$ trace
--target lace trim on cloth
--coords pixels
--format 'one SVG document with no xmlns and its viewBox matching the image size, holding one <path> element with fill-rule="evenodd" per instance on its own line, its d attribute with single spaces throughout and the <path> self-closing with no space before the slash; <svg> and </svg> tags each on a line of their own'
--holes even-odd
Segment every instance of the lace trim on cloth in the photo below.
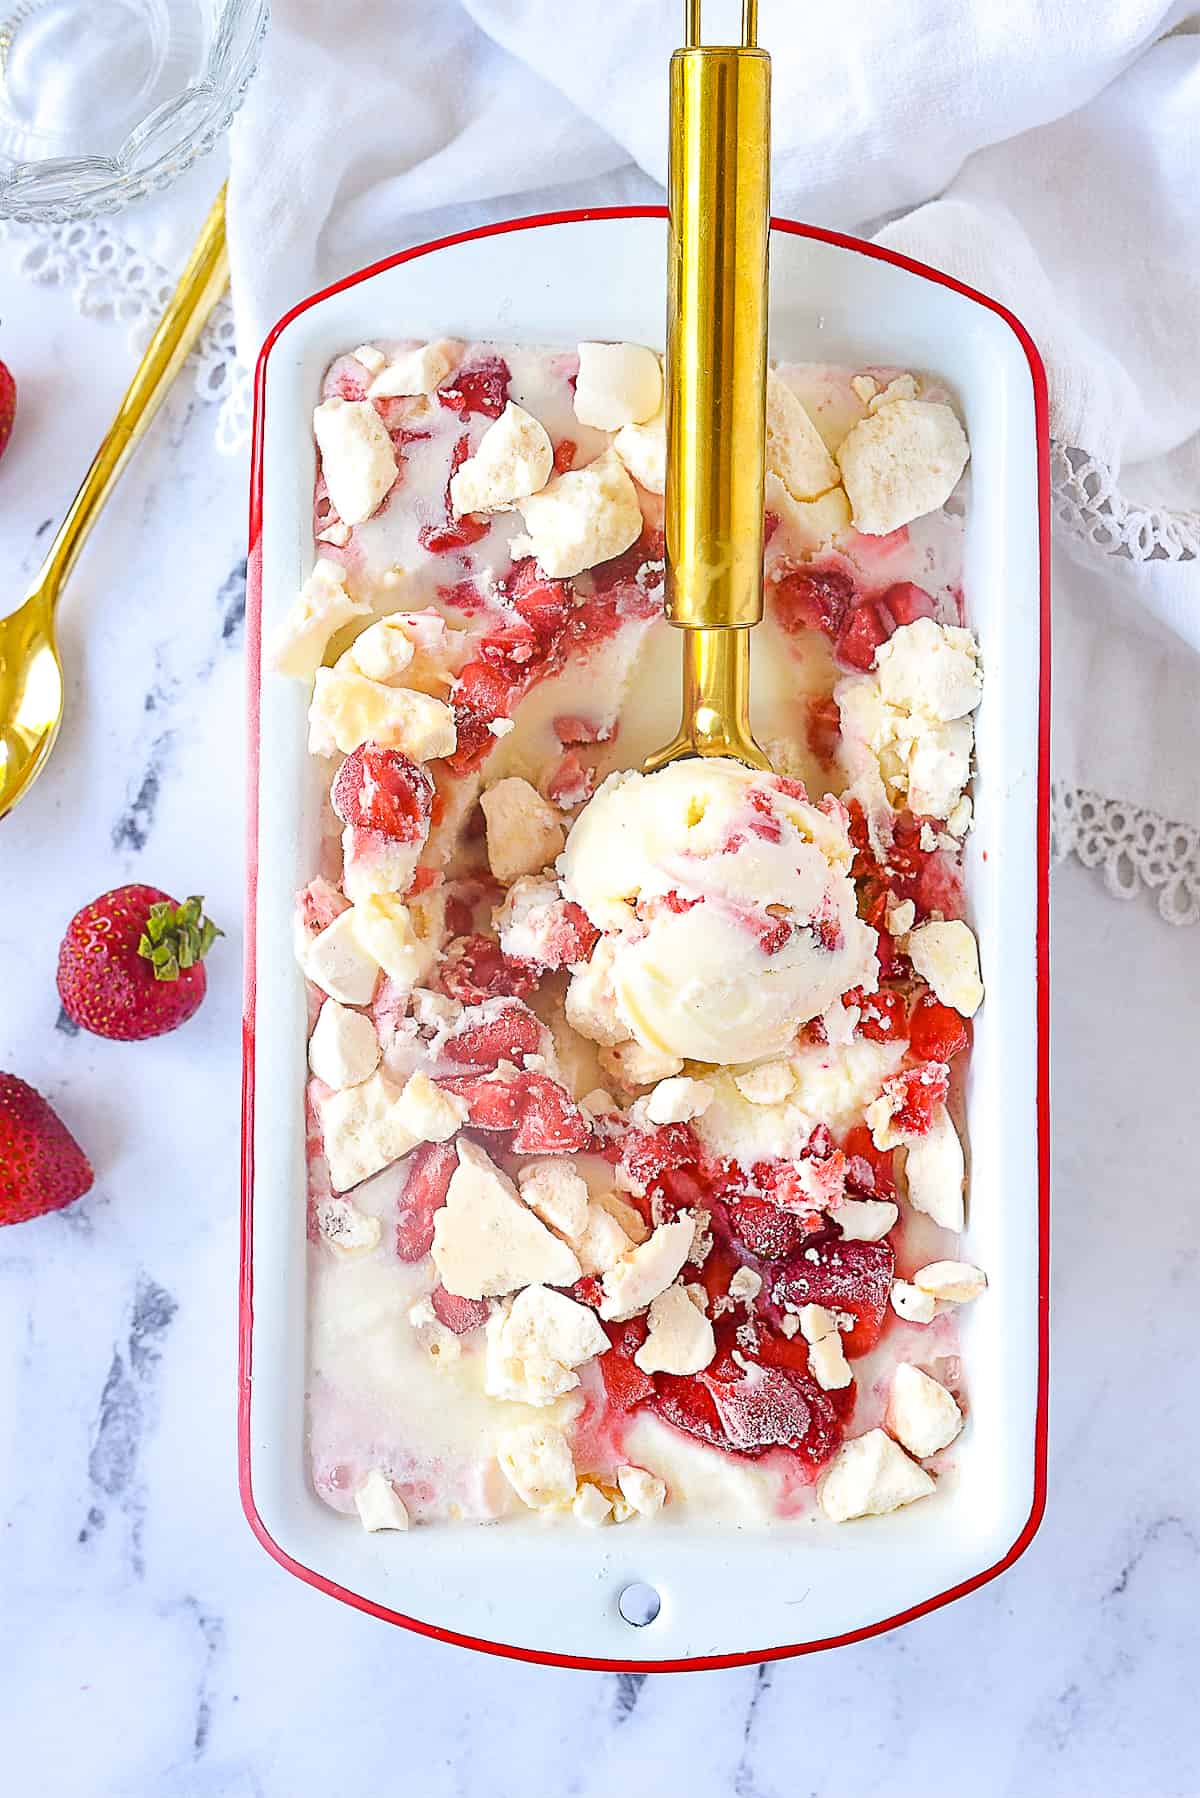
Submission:
<svg viewBox="0 0 1200 1798">
<path fill-rule="evenodd" d="M 1093 550 L 1105 556 L 1118 555 L 1133 561 L 1185 561 L 1200 558 L 1200 513 L 1132 505 L 1122 494 L 1112 469 L 1083 450 L 1052 441 L 1049 454 L 1054 518 L 1072 546 Z"/>
<path fill-rule="evenodd" d="M 1052 860 L 1059 864 L 1073 853 L 1086 868 L 1101 869 L 1108 892 L 1118 899 L 1131 900 L 1146 890 L 1157 894 L 1157 908 L 1164 921 L 1180 927 L 1200 923 L 1200 830 L 1089 790 L 1056 785 L 1052 787 Z"/>
<path fill-rule="evenodd" d="M 40 227 L 0 219 L 0 239 L 24 245 L 18 261 L 18 271 L 33 282 L 68 290 L 80 315 L 125 325 L 134 354 L 140 356 L 175 286 L 174 278 L 154 260 L 139 253 L 100 217 L 51 227 Z M 217 304 L 188 363 L 197 395 L 208 402 L 224 404 L 232 389 L 237 365 L 232 309 L 227 295 Z"/>
</svg>

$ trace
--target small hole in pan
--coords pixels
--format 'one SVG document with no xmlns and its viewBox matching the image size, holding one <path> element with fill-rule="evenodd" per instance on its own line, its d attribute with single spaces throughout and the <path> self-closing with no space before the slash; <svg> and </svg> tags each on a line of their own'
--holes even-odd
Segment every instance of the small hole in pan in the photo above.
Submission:
<svg viewBox="0 0 1200 1798">
<path fill-rule="evenodd" d="M 656 1620 L 661 1608 L 661 1597 L 653 1587 L 643 1582 L 635 1582 L 622 1590 L 618 1599 L 618 1610 L 624 1621 L 635 1627 L 644 1627 Z"/>
</svg>

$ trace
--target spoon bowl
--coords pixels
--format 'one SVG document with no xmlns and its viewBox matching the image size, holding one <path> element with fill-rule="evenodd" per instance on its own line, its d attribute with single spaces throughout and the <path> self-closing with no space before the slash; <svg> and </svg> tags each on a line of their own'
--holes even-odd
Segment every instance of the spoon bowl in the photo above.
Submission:
<svg viewBox="0 0 1200 1798">
<path fill-rule="evenodd" d="M 52 598 L 43 587 L 36 588 L 17 611 L 0 622 L 0 818 L 12 808 L 35 779 L 51 753 L 62 718 L 64 698 L 63 670 L 55 637 Z"/>
</svg>

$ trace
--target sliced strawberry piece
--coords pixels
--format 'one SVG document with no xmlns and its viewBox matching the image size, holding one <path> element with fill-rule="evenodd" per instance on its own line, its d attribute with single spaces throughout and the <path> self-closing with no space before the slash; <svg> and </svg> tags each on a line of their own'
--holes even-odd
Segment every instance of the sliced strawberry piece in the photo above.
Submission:
<svg viewBox="0 0 1200 1798">
<path fill-rule="evenodd" d="M 472 362 L 461 365 L 450 382 L 437 389 L 437 397 L 441 405 L 464 416 L 475 413 L 494 419 L 499 418 L 508 401 L 511 372 L 507 363 L 499 356 L 481 356 Z"/>
<path fill-rule="evenodd" d="M 806 735 L 809 748 L 823 766 L 828 767 L 833 763 L 841 737 L 841 721 L 840 708 L 831 695 L 816 695 L 809 698 L 806 726 Z"/>
<path fill-rule="evenodd" d="M 896 583 L 884 592 L 879 602 L 890 614 L 897 627 L 908 625 L 920 618 L 936 616 L 936 603 L 929 593 L 913 582 Z"/>
<path fill-rule="evenodd" d="M 913 1067 L 902 1071 L 885 1083 L 883 1091 L 893 1101 L 892 1126 L 898 1135 L 924 1135 L 931 1127 L 936 1109 L 945 1103 L 949 1087 L 949 1069 L 943 1062 L 923 1061 Z"/>
<path fill-rule="evenodd" d="M 440 1283 L 430 1294 L 431 1304 L 438 1321 L 455 1335 L 466 1335 L 485 1324 L 489 1314 L 489 1307 L 486 1301 L 467 1298 L 450 1293 Z"/>
<path fill-rule="evenodd" d="M 667 1169 L 698 1166 L 701 1156 L 699 1140 L 687 1124 L 676 1123 L 662 1126 L 652 1131 L 641 1131 L 629 1127 L 622 1141 L 619 1160 L 622 1171 L 634 1186 L 643 1190 L 658 1181 Z"/>
<path fill-rule="evenodd" d="M 757 1455 L 774 1446 L 784 1447 L 813 1466 L 820 1466 L 837 1450 L 843 1433 L 829 1398 L 810 1376 L 773 1366 L 754 1365 L 739 1381 L 722 1382 L 703 1372 L 698 1377 L 711 1396 L 727 1442 L 737 1453 Z"/>
<path fill-rule="evenodd" d="M 635 1364 L 634 1357 L 647 1337 L 647 1321 L 643 1316 L 630 1319 L 623 1323 L 605 1325 L 612 1347 L 598 1359 L 609 1404 L 620 1410 L 627 1411 L 651 1398 L 655 1391 L 655 1382 Z"/>
<path fill-rule="evenodd" d="M 876 1345 L 885 1320 L 894 1270 L 894 1254 L 887 1241 L 874 1243 L 830 1239 L 810 1244 L 783 1267 L 772 1284 L 771 1295 L 776 1303 L 797 1311 L 811 1303 L 851 1314 L 855 1320 L 854 1328 L 843 1335 L 843 1346 L 847 1357 L 862 1356 Z"/>
<path fill-rule="evenodd" d="M 876 650 L 889 636 L 890 632 L 878 609 L 871 603 L 862 603 L 852 610 L 837 638 L 835 653 L 837 660 L 844 666 L 868 672 L 874 665 Z"/>
<path fill-rule="evenodd" d="M 795 1254 L 802 1246 L 807 1236 L 806 1226 L 799 1215 L 783 1211 L 769 1201 L 746 1198 L 730 1205 L 728 1213 L 730 1225 L 748 1250 L 757 1257 L 772 1260 L 783 1260 Z"/>
<path fill-rule="evenodd" d="M 455 751 L 446 760 L 447 767 L 456 775 L 463 775 L 475 771 L 495 747 L 498 740 L 489 728 L 489 721 L 467 707 L 455 704 L 453 708 L 457 739 Z"/>
<path fill-rule="evenodd" d="M 555 474 L 560 474 L 568 471 L 573 467 L 577 451 L 577 444 L 569 438 L 563 438 L 553 449 L 553 466 Z"/>
<path fill-rule="evenodd" d="M 860 1035 L 874 1041 L 891 1042 L 905 1039 L 907 1019 L 907 1007 L 903 996 L 893 989 L 883 988 L 872 994 L 864 994 L 859 988 L 843 996 L 846 1006 L 858 1006 L 860 1014 L 857 1030 Z"/>
<path fill-rule="evenodd" d="M 855 595 L 855 582 L 849 572 L 837 566 L 819 567 L 785 564 L 775 576 L 770 588 L 775 617 L 783 630 L 792 636 L 804 629 L 820 630 L 833 639 L 837 639 Z"/>
<path fill-rule="evenodd" d="M 444 1204 L 450 1181 L 457 1166 L 457 1154 L 453 1143 L 428 1143 L 420 1146 L 413 1154 L 404 1188 L 400 1198 L 396 1237 L 396 1254 L 405 1262 L 417 1261 L 427 1254 L 432 1244 L 434 1214 Z"/>
<path fill-rule="evenodd" d="M 579 1279 L 569 1290 L 571 1295 L 578 1303 L 583 1304 L 594 1310 L 598 1310 L 604 1298 L 603 1288 L 600 1280 L 595 1275 L 586 1275 Z"/>
<path fill-rule="evenodd" d="M 482 538 L 491 527 L 491 518 L 468 514 L 456 516 L 450 493 L 450 482 L 471 453 L 469 436 L 464 431 L 457 440 L 451 455 L 444 501 L 445 523 L 439 526 L 430 524 L 420 527 L 417 540 L 432 553 L 444 553 L 466 547 Z"/>
<path fill-rule="evenodd" d="M 856 1124 L 847 1134 L 842 1148 L 847 1159 L 847 1186 L 853 1191 L 862 1195 L 883 1198 L 895 1197 L 896 1187 L 893 1169 L 894 1151 L 877 1149 L 867 1124 Z"/>
<path fill-rule="evenodd" d="M 918 999 L 913 1009 L 908 1028 L 909 1038 L 913 1054 L 930 1061 L 947 1062 L 969 1045 L 971 1033 L 969 1022 L 953 1009 L 940 1003 L 932 992 L 926 990 Z"/>
<path fill-rule="evenodd" d="M 570 581 L 553 579 L 544 575 L 533 558 L 526 558 L 515 565 L 508 584 L 510 601 L 517 612 L 532 628 L 543 645 L 552 644 L 561 633 L 573 611 L 573 589 Z"/>
<path fill-rule="evenodd" d="M 582 1112 L 566 1092 L 546 1075 L 522 1075 L 524 1085 L 519 1122 L 512 1140 L 512 1151 L 523 1154 L 552 1154 L 577 1152 L 587 1147 L 591 1136 L 590 1128 Z"/>
<path fill-rule="evenodd" d="M 458 937 L 449 944 L 440 972 L 440 980 L 444 992 L 466 1004 L 477 1004 L 491 997 L 520 997 L 537 984 L 538 970 L 532 964 L 505 956 L 495 939 L 479 934 Z"/>
<path fill-rule="evenodd" d="M 514 1000 L 492 1016 L 474 1020 L 470 1011 L 466 1012 L 454 1034 L 445 1043 L 445 1055 L 454 1062 L 494 1068 L 502 1059 L 515 1060 L 523 1054 L 536 1052 L 542 1037 L 542 1027 L 537 1018 L 520 1000 Z"/>
<path fill-rule="evenodd" d="M 433 783 L 427 771 L 404 753 L 368 740 L 345 758 L 331 787 L 332 808 L 345 825 L 377 831 L 392 840 L 407 843 L 424 842 L 428 834 L 433 802 Z"/>
<path fill-rule="evenodd" d="M 594 771 L 583 764 L 575 750 L 568 750 L 559 760 L 546 778 L 545 789 L 546 796 L 553 803 L 567 809 L 573 809 L 585 803 L 594 789 L 595 779 Z"/>
<path fill-rule="evenodd" d="M 565 747 L 615 740 L 617 733 L 616 722 L 602 724 L 575 714 L 560 714 L 553 719 L 553 729 L 560 743 Z"/>
<path fill-rule="evenodd" d="M 722 1451 L 739 1453 L 748 1458 L 756 1458 L 766 1451 L 767 1445 L 735 1449 L 726 1434 L 717 1408 L 707 1384 L 702 1385 L 698 1377 L 658 1374 L 653 1382 L 655 1390 L 650 1409 L 678 1429 Z"/>
</svg>

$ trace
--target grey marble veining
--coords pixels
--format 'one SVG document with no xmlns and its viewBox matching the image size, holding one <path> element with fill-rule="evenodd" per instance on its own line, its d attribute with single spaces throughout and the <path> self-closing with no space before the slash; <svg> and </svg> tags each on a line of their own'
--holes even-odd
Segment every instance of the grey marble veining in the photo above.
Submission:
<svg viewBox="0 0 1200 1798">
<path fill-rule="evenodd" d="M 1200 995 L 1200 933 L 1168 930 L 1148 908 L 1117 905 L 1075 865 L 1055 875 L 1055 1254 L 1051 1504 L 1040 1537 L 1001 1582 L 900 1632 L 836 1653 L 724 1673 L 642 1677 L 535 1669 L 425 1641 L 347 1610 L 288 1577 L 251 1539 L 235 1495 L 235 1390 L 246 469 L 213 453 L 211 415 L 180 392 L 141 453 L 74 577 L 61 617 L 71 705 L 52 768 L 0 832 L 0 1062 L 45 1090 L 87 1146 L 98 1170 L 94 1193 L 70 1212 L 0 1233 L 0 1756 L 0 1788 L 44 1798 L 301 1798 L 398 1790 L 420 1798 L 661 1798 L 886 1798 L 948 1784 L 968 1798 L 1198 1798 L 1200 1766 L 1194 1723 L 1200 1523 L 1193 1388 L 1198 1279 L 1194 1020 Z M 1 269 L 5 354 L 22 376 L 21 430 L 0 472 L 0 559 L 15 598 L 71 492 L 128 371 L 119 335 L 18 284 Z M 213 956 L 207 1004 L 178 1034 L 141 1047 L 106 1043 L 64 1026 L 53 981 L 56 943 L 72 910 L 105 887 L 132 878 L 206 896 L 227 937 Z"/>
</svg>

